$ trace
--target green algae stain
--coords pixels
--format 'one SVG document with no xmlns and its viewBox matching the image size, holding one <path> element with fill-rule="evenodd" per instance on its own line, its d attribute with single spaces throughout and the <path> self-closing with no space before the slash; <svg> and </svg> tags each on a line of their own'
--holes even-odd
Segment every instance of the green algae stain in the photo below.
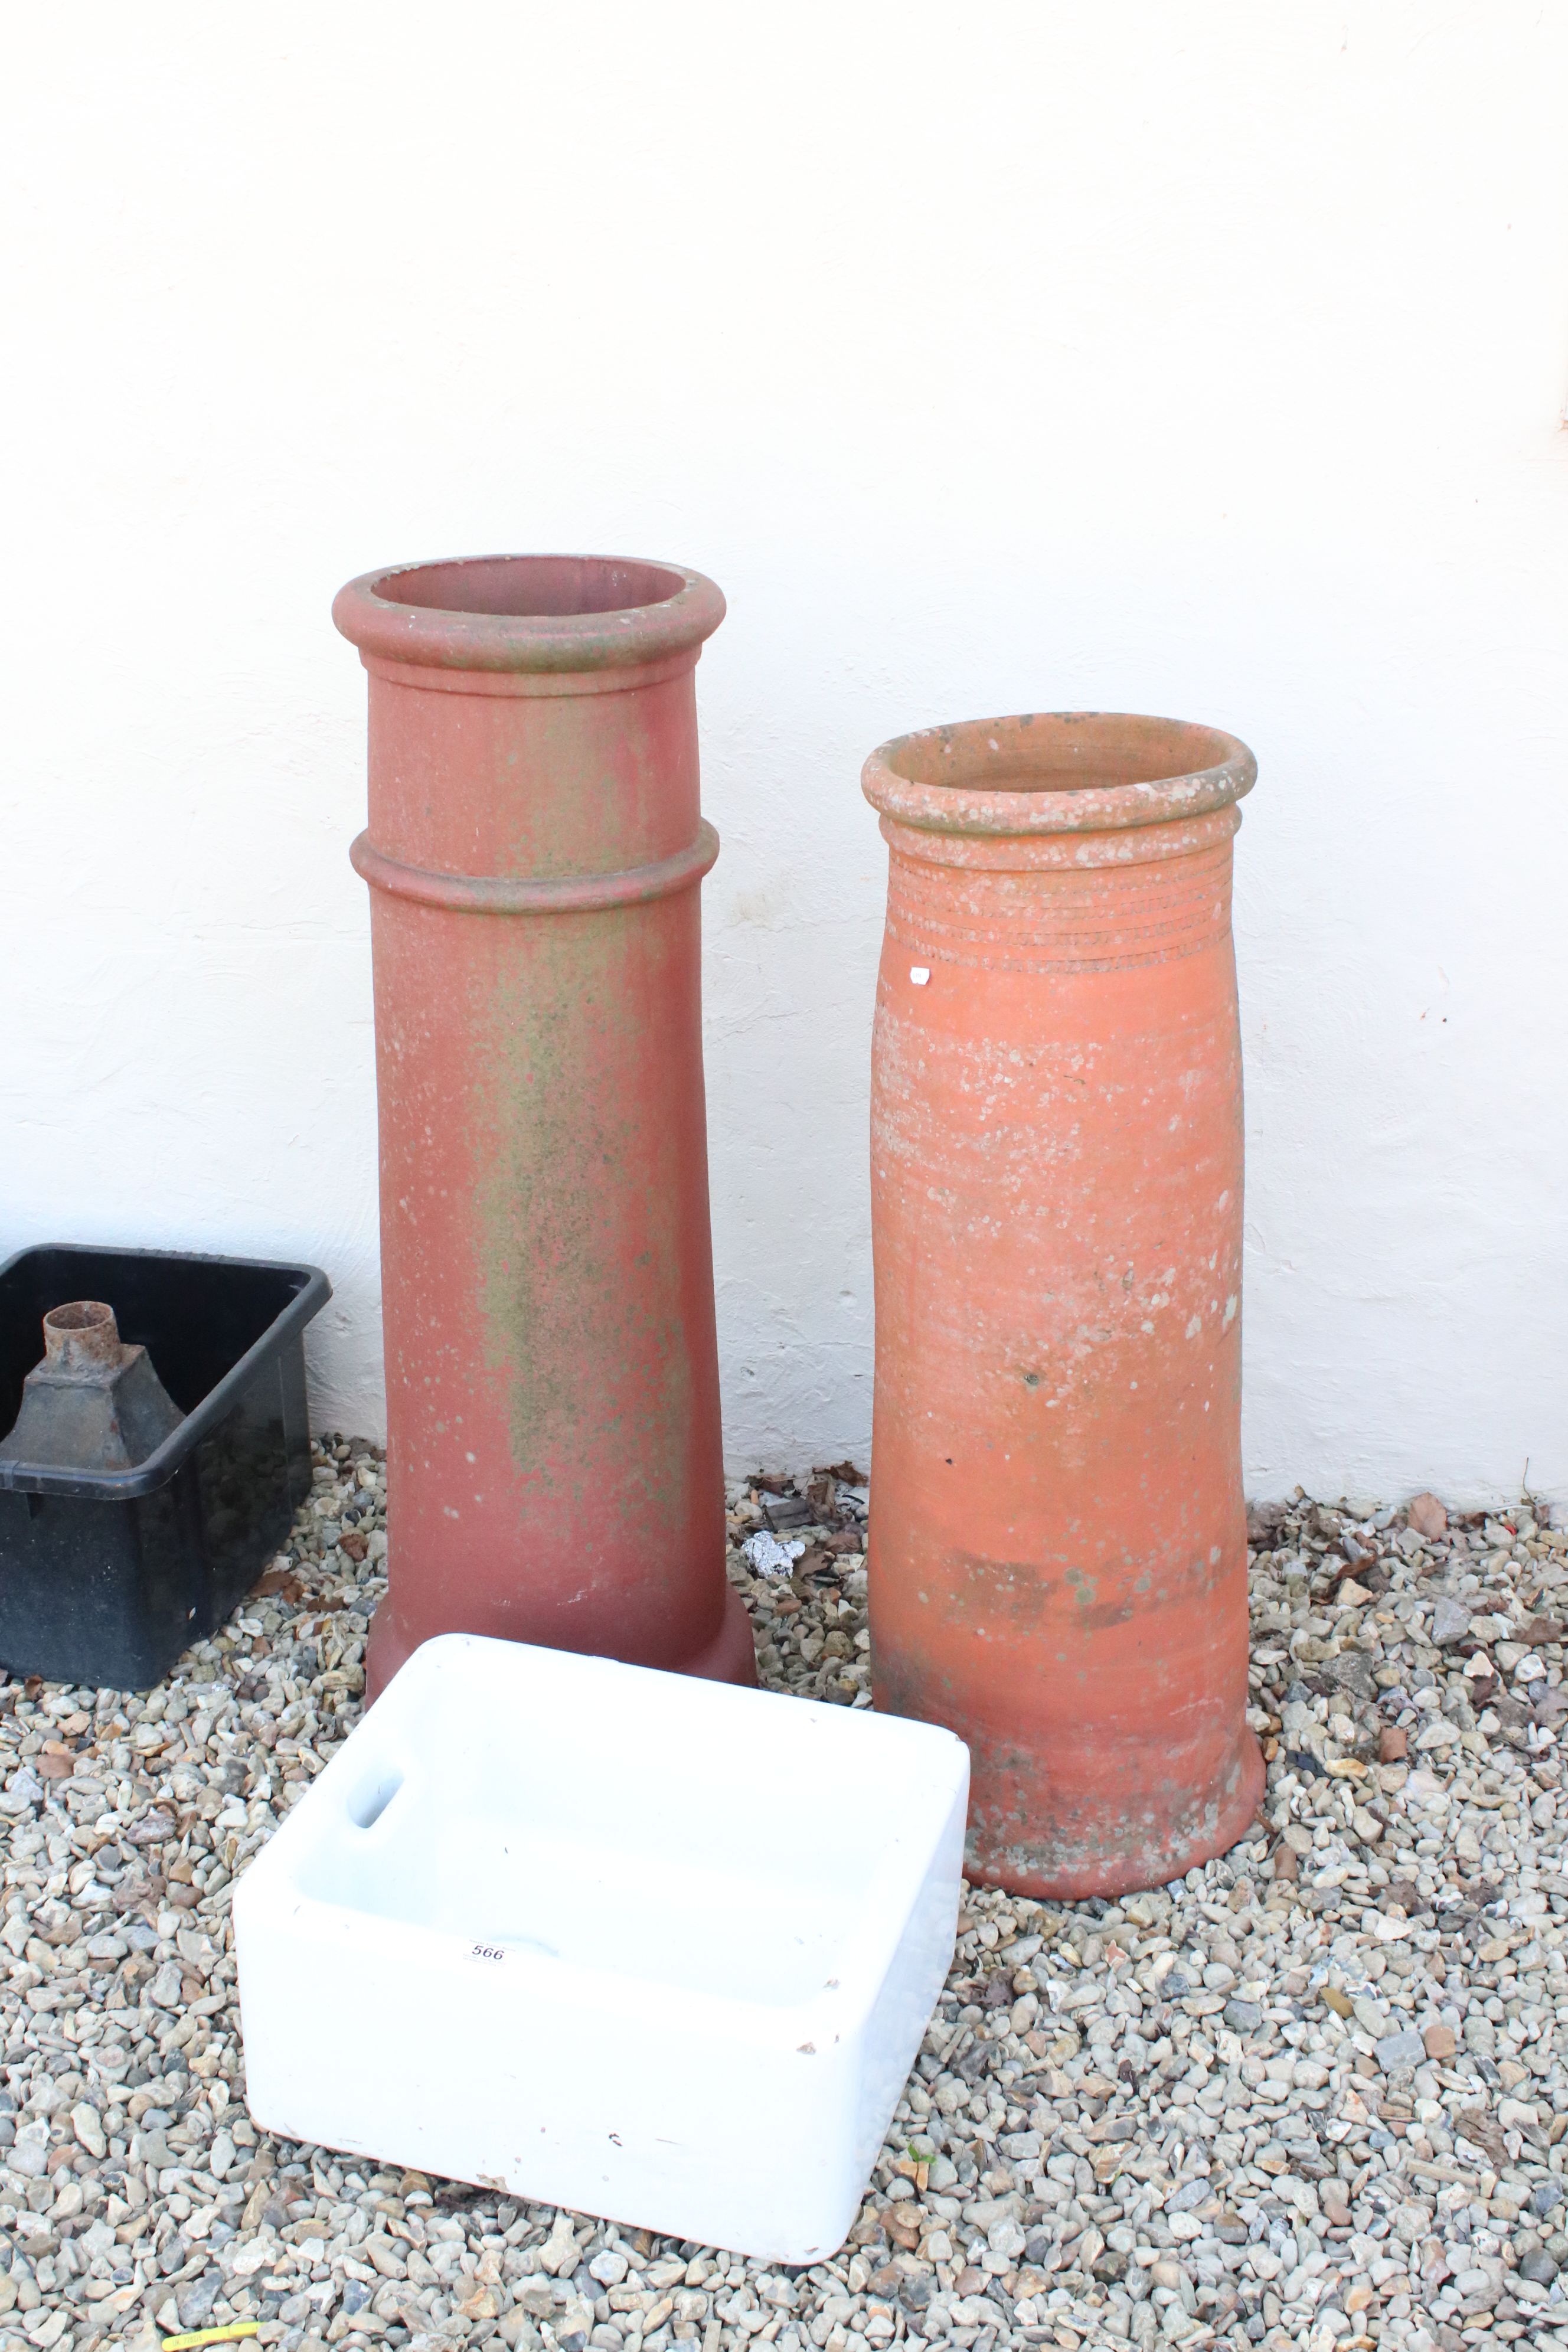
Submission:
<svg viewBox="0 0 1568 2352">
<path fill-rule="evenodd" d="M 630 1482 L 626 1501 L 653 1511 L 677 1502 L 688 1486 L 692 1402 L 687 1329 L 693 1281 L 711 1277 L 681 1263 L 679 1203 L 688 1182 L 670 1043 L 684 1009 L 665 969 L 679 939 L 664 904 L 543 919 L 522 942 L 497 940 L 476 1013 L 483 1039 L 476 1113 L 475 1198 L 479 1290 L 487 1368 L 508 1386 L 510 1450 L 519 1472 L 552 1490 Z"/>
</svg>

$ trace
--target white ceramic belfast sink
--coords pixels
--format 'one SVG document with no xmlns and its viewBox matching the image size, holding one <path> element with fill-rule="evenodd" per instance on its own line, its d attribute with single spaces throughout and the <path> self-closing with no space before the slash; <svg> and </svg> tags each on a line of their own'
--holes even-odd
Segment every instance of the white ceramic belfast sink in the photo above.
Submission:
<svg viewBox="0 0 1568 2352">
<path fill-rule="evenodd" d="M 243 1878 L 233 1903 L 249 2104 L 256 2123 L 279 2134 L 784 2263 L 806 2263 L 832 2251 L 847 2231 L 952 1957 L 969 1777 L 966 1748 L 939 1727 L 520 1644 L 454 1633 L 418 1649 Z"/>
</svg>

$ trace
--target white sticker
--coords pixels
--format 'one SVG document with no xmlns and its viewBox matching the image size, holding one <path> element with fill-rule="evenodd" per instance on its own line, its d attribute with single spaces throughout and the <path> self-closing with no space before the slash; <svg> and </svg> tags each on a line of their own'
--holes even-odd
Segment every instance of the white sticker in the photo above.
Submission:
<svg viewBox="0 0 1568 2352">
<path fill-rule="evenodd" d="M 931 971 L 929 967 L 915 966 L 910 968 L 910 978 L 912 984 L 922 987 L 928 983 L 931 978 Z"/>
</svg>

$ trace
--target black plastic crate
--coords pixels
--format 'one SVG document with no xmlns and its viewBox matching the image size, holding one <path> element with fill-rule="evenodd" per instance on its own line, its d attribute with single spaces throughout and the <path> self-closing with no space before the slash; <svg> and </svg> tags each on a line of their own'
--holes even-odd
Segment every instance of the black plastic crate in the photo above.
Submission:
<svg viewBox="0 0 1568 2352">
<path fill-rule="evenodd" d="M 144 1344 L 163 1386 L 185 1417 L 153 1454 L 132 1469 L 97 1474 L 0 1460 L 0 1664 L 13 1674 L 128 1691 L 155 1684 L 184 1648 L 219 1626 L 281 1545 L 311 1484 L 303 1330 L 331 1295 L 327 1276 L 315 1267 L 196 1255 L 49 1244 L 21 1252 L 0 1267 L 0 1437 L 15 1425 L 26 1377 L 43 1354 L 42 1316 L 65 1301 L 98 1298 L 113 1307 L 122 1341 Z"/>
</svg>

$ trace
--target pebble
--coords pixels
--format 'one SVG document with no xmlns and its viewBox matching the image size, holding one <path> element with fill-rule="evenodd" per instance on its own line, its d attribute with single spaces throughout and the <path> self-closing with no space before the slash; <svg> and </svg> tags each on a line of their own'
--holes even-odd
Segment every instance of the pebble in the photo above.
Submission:
<svg viewBox="0 0 1568 2352">
<path fill-rule="evenodd" d="M 153 2352 L 166 2332 L 254 2318 L 268 2352 L 496 2347 L 497 2352 L 872 2351 L 912 2338 L 981 2352 L 1025 2347 L 1396 2347 L 1428 2352 L 1510 2341 L 1567 2352 L 1568 1802 L 1558 1759 L 1568 1537 L 1521 1512 L 1467 1518 L 1424 1496 L 1404 1512 L 1295 1500 L 1252 1515 L 1253 1715 L 1269 1768 L 1261 1818 L 1231 1853 L 1174 1884 L 1105 1903 L 1048 1905 L 967 1889 L 955 1963 L 847 2246 L 803 2273 L 271 2138 L 247 2121 L 227 1915 L 234 1880 L 359 1716 L 366 1620 L 384 1587 L 383 1465 L 374 1447 L 331 1442 L 316 1450 L 314 1493 L 265 1585 L 158 1690 L 137 1697 L 34 1684 L 0 1689 L 0 2352 Z M 764 1685 L 838 1706 L 869 1705 L 862 1479 L 851 1465 L 730 1491 L 731 1576 L 752 1612 Z"/>
<path fill-rule="evenodd" d="M 1434 1608 L 1431 1625 L 1431 1639 L 1436 1645 L 1444 1646 L 1462 1640 L 1470 1631 L 1470 1613 L 1468 1607 L 1451 1599 L 1439 1598 Z"/>
</svg>

